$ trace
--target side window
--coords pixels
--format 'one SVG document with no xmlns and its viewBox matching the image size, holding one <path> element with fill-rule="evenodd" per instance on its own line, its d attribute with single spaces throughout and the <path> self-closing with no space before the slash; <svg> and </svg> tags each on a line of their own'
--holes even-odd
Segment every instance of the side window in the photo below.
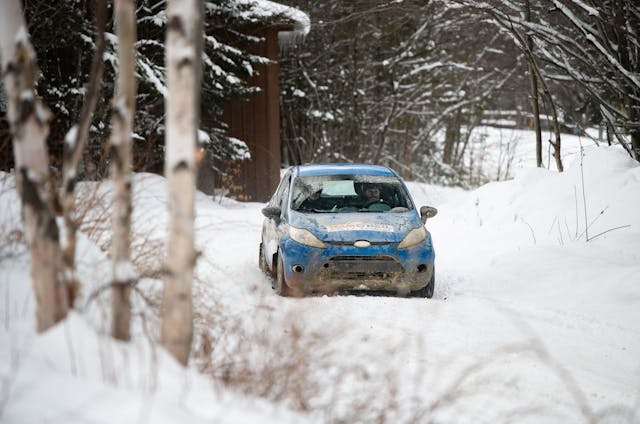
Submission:
<svg viewBox="0 0 640 424">
<path fill-rule="evenodd" d="M 289 176 L 286 180 L 286 184 L 284 184 L 284 188 L 282 192 L 282 197 L 280 202 L 279 205 L 285 215 L 286 213 L 287 208 L 287 204 L 289 197 L 290 187 L 289 180 L 290 182 L 290 178 Z"/>
<path fill-rule="evenodd" d="M 270 202 L 270 206 L 276 206 L 283 207 L 283 196 L 284 198 L 288 197 L 288 192 L 290 177 L 290 173 L 288 171 L 282 179 L 275 193 Z M 287 195 L 284 194 L 286 190 Z"/>
</svg>

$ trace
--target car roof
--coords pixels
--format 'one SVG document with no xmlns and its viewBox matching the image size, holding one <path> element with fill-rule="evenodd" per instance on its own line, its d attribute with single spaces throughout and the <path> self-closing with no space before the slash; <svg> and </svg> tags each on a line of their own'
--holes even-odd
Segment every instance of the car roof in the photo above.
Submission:
<svg viewBox="0 0 640 424">
<path fill-rule="evenodd" d="M 369 175 L 398 176 L 394 171 L 387 167 L 379 165 L 375 165 L 360 163 L 323 163 L 321 164 L 307 164 L 296 166 L 294 172 L 301 176 L 326 175 L 338 175 L 361 174 Z"/>
</svg>

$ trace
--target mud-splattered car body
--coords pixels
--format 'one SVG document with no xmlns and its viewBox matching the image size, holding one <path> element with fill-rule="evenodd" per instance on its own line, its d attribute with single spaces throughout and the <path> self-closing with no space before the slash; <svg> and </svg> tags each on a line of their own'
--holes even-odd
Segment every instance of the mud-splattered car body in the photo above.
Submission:
<svg viewBox="0 0 640 424">
<path fill-rule="evenodd" d="M 333 293 L 347 291 L 390 291 L 405 295 L 412 294 L 427 297 L 433 296 L 435 254 L 430 233 L 424 227 L 425 220 L 438 212 L 432 207 L 422 207 L 419 214 L 403 181 L 395 172 L 386 167 L 362 164 L 315 164 L 292 167 L 285 174 L 270 201 L 263 211 L 265 216 L 259 253 L 260 268 L 272 275 L 276 291 L 283 295 L 302 295 L 314 293 Z"/>
</svg>

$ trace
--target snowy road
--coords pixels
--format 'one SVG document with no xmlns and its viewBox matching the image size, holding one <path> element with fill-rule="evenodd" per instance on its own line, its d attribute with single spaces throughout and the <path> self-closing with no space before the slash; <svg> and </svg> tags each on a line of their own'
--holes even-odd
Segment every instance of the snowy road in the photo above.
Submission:
<svg viewBox="0 0 640 424">
<path fill-rule="evenodd" d="M 215 208 L 209 213 L 200 208 L 201 234 L 205 260 L 199 265 L 217 284 L 213 291 L 240 312 L 268 304 L 278 322 L 293 318 L 305 324 L 305 331 L 319 329 L 334 334 L 334 347 L 342 364 L 367 364 L 373 372 L 371 391 L 390 384 L 382 374 L 394 374 L 400 401 L 409 402 L 416 395 L 422 405 L 432 405 L 431 416 L 479 422 L 507 421 L 511 414 L 534 421 L 544 417 L 552 421 L 592 421 L 604 412 L 609 418 L 633 421 L 640 406 L 640 305 L 638 233 L 621 231 L 593 242 L 572 241 L 567 229 L 561 243 L 555 231 L 548 231 L 554 211 L 536 212 L 549 202 L 562 209 L 558 196 L 550 194 L 560 183 L 555 175 L 537 175 L 536 184 L 546 184 L 547 190 L 533 184 L 527 197 L 517 194 L 524 188 L 510 183 L 495 184 L 473 193 L 412 184 L 410 188 L 419 205 L 427 204 L 440 207 L 440 215 L 427 223 L 436 245 L 436 293 L 433 300 L 386 297 L 362 297 L 346 296 L 282 299 L 271 293 L 268 280 L 257 269 L 257 251 L 262 217 L 259 204 L 233 204 Z M 638 167 L 627 175 L 625 191 L 639 189 Z M 490 212 L 483 211 L 484 201 L 504 199 L 489 206 Z M 540 198 L 531 197 L 531 191 L 543 193 Z M 278 324 L 269 328 L 277 334 Z M 520 184 L 531 184 L 526 178 Z"/>
<path fill-rule="evenodd" d="M 633 405 L 638 403 L 640 335 L 636 321 L 616 320 L 606 314 L 607 305 L 599 305 L 597 286 L 592 293 L 593 299 L 572 299 L 571 289 L 564 288 L 549 293 L 547 285 L 532 281 L 536 271 L 523 269 L 530 277 L 524 278 L 516 273 L 520 268 L 509 263 L 499 264 L 480 273 L 450 264 L 459 260 L 454 244 L 444 243 L 438 250 L 437 292 L 433 300 L 386 297 L 363 297 L 345 296 L 296 299 L 281 299 L 271 292 L 268 279 L 257 270 L 257 254 L 261 217 L 258 206 L 234 211 L 235 222 L 230 218 L 212 234 L 213 238 L 227 240 L 213 257 L 224 257 L 225 252 L 238 252 L 231 262 L 219 269 L 221 275 L 234 282 L 253 281 L 247 286 L 237 287 L 235 303 L 240 309 L 251 309 L 246 305 L 248 300 L 272 306 L 277 313 L 296 316 L 302 322 L 314 323 L 315 328 L 332 329 L 338 334 L 345 361 L 366 362 L 391 368 L 413 387 L 414 373 L 422 373 L 418 389 L 426 402 L 433 402 L 455 389 L 462 391 L 450 410 L 445 409 L 443 414 L 455 412 L 460 419 L 461 406 L 466 407 L 469 420 L 480 412 L 484 422 L 500 421 L 514 409 L 530 410 L 535 418 L 547 413 L 554 421 L 583 415 L 582 408 L 594 412 L 614 404 Z M 234 237 L 223 228 L 247 229 L 246 237 Z M 438 233 L 434 218 L 431 231 Z"/>
</svg>

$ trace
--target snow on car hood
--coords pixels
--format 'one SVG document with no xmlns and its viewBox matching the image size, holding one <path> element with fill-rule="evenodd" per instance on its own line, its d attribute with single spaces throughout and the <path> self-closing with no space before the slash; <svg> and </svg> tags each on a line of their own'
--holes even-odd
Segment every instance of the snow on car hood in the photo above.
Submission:
<svg viewBox="0 0 640 424">
<path fill-rule="evenodd" d="M 324 242 L 352 242 L 358 240 L 366 240 L 372 242 L 399 242 L 405 237 L 408 231 L 422 225 L 419 217 L 413 209 L 412 211 L 397 213 L 322 213 L 306 214 L 291 211 L 289 222 L 291 226 L 308 229 Z"/>
</svg>

